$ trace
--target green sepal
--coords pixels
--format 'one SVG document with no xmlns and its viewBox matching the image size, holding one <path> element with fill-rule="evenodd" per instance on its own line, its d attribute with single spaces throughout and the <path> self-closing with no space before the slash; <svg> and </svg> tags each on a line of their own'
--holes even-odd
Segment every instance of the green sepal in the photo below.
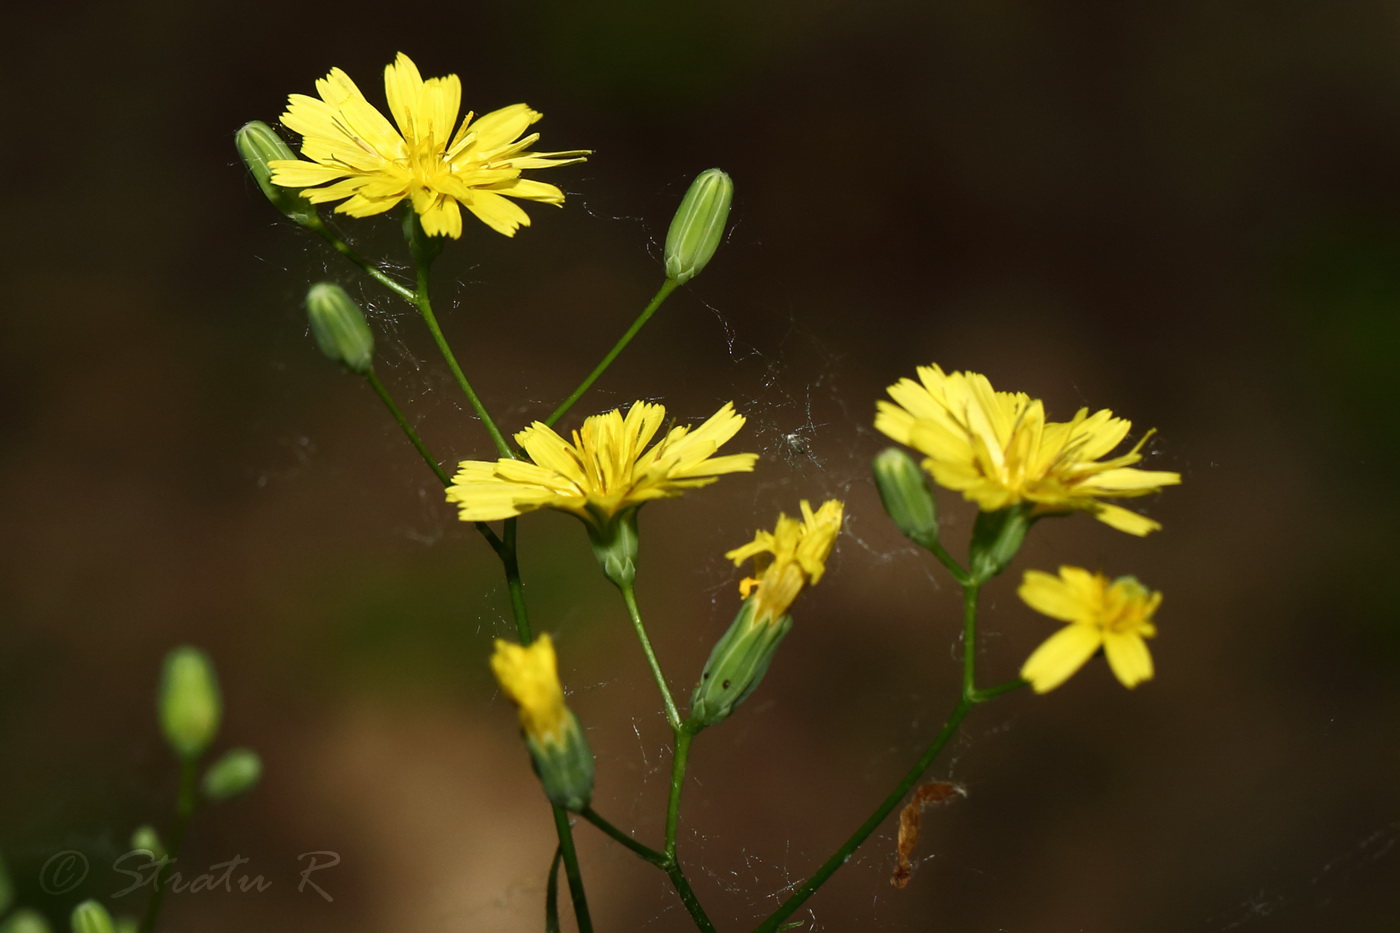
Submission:
<svg viewBox="0 0 1400 933">
<path fill-rule="evenodd" d="M 426 270 L 440 254 L 445 244 L 446 237 L 428 235 L 422 225 L 420 217 L 410 201 L 404 205 L 403 234 L 412 255 L 420 269 Z"/>
<path fill-rule="evenodd" d="M 595 759 L 572 711 L 566 710 L 566 722 L 557 740 L 538 741 L 527 733 L 523 733 L 537 775 L 548 798 L 552 803 L 574 812 L 580 812 L 588 806 L 593 789 L 595 774 Z"/>
<path fill-rule="evenodd" d="M 777 619 L 754 624 L 753 618 L 757 608 L 757 596 L 751 596 L 744 602 L 728 630 L 714 646 L 691 698 L 690 721 L 700 728 L 711 726 L 727 718 L 754 690 L 762 679 L 778 646 L 791 628 L 792 619 L 789 614 Z"/>
<path fill-rule="evenodd" d="M 980 512 L 974 524 L 970 552 L 970 572 L 975 582 L 983 583 L 1004 570 L 1014 558 L 1022 544 L 1030 526 L 1035 520 L 1031 513 L 1033 506 L 1029 502 L 991 512 Z"/>
<path fill-rule="evenodd" d="M 939 526 L 935 499 L 926 481 L 924 472 L 910 455 L 902 449 L 891 447 L 880 453 L 873 461 L 874 476 L 884 509 L 902 533 L 912 541 L 931 552 L 939 544 Z"/>
<path fill-rule="evenodd" d="M 595 556 L 605 576 L 622 590 L 630 587 L 635 581 L 639 539 L 637 524 L 638 505 L 624 510 L 601 524 L 587 523 L 590 542 Z"/>
</svg>

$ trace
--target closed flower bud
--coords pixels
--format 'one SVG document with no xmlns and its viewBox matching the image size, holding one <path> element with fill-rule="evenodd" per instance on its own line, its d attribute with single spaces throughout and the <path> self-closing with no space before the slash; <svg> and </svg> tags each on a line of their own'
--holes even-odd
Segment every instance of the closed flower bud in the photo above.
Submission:
<svg viewBox="0 0 1400 933">
<path fill-rule="evenodd" d="M 97 900 L 87 900 L 75 907 L 71 916 L 71 925 L 72 933 L 115 933 L 115 926 L 112 918 L 108 911 Z"/>
<path fill-rule="evenodd" d="M 10 915 L 4 922 L 0 922 L 0 933 L 50 933 L 51 929 L 48 923 L 40 913 L 30 909 L 21 909 Z"/>
<path fill-rule="evenodd" d="M 617 514 L 612 520 L 602 525 L 589 524 L 588 529 L 590 543 L 604 575 L 620 589 L 625 589 L 634 583 L 639 545 L 637 523 L 637 506 Z"/>
<path fill-rule="evenodd" d="M 668 277 L 682 285 L 700 273 L 713 256 L 722 238 L 732 199 L 733 183 L 726 173 L 718 169 L 709 169 L 698 175 L 687 192 L 670 225 L 664 251 L 665 270 Z"/>
<path fill-rule="evenodd" d="M 268 162 L 276 160 L 293 160 L 297 157 L 271 127 L 260 121 L 251 121 L 237 131 L 235 138 L 236 147 L 243 162 L 263 193 L 276 208 L 295 222 L 307 226 L 319 226 L 320 220 L 315 209 L 297 190 L 272 184 Z"/>
<path fill-rule="evenodd" d="M 130 841 L 132 851 L 143 851 L 150 852 L 154 859 L 158 860 L 165 855 L 166 851 L 155 829 L 147 824 L 143 824 L 133 831 Z"/>
<path fill-rule="evenodd" d="M 205 796 L 211 800 L 220 801 L 229 799 L 251 791 L 260 779 L 262 767 L 260 757 L 252 749 L 238 748 L 228 752 L 216 761 L 205 773 L 202 785 Z"/>
<path fill-rule="evenodd" d="M 756 688 L 763 677 L 777 648 L 792 626 L 792 617 L 787 615 L 761 623 L 754 620 L 759 603 L 756 595 L 745 600 L 730 627 L 712 650 L 691 699 L 690 720 L 699 727 L 707 727 L 723 720 Z"/>
<path fill-rule="evenodd" d="M 594 780 L 594 758 L 575 716 L 566 706 L 557 673 L 557 663 L 552 641 L 546 633 L 526 647 L 497 639 L 490 665 L 503 690 L 518 705 L 521 730 L 546 796 L 553 803 L 575 812 L 585 809 L 591 798 Z"/>
<path fill-rule="evenodd" d="M 308 291 L 306 303 L 311 329 L 319 347 L 325 355 L 361 375 L 367 374 L 372 367 L 374 346 L 373 335 L 360 308 L 339 285 L 328 282 L 313 284 Z"/>
<path fill-rule="evenodd" d="M 884 508 L 901 532 L 912 541 L 926 549 L 931 549 L 938 543 L 939 529 L 935 501 L 922 470 L 910 455 L 897 448 L 888 448 L 876 457 L 873 464 L 875 480 Z"/>
<path fill-rule="evenodd" d="M 186 646 L 173 651 L 166 657 L 159 699 L 159 712 L 162 729 L 169 744 L 183 758 L 193 758 L 202 753 L 215 738 L 221 719 L 221 697 L 214 671 L 206 655 L 197 649 Z"/>
</svg>

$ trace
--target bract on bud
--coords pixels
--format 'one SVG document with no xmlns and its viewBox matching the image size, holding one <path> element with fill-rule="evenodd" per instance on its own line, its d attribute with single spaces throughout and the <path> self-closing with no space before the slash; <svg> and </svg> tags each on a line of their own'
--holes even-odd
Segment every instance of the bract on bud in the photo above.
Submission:
<svg viewBox="0 0 1400 933">
<path fill-rule="evenodd" d="M 984 582 L 1003 571 L 1015 556 L 1023 542 L 1030 526 L 1037 518 L 1032 515 L 1033 503 L 1023 503 L 1018 505 L 990 512 L 980 511 L 975 521 L 969 550 L 971 575 L 976 582 Z"/>
<path fill-rule="evenodd" d="M 262 121 L 251 121 L 237 131 L 235 138 L 236 147 L 243 162 L 265 196 L 277 209 L 294 221 L 305 226 L 319 226 L 320 220 L 315 209 L 297 190 L 272 184 L 268 162 L 276 160 L 293 160 L 297 157 L 271 127 Z"/>
<path fill-rule="evenodd" d="M 368 373 L 372 367 L 374 346 L 373 334 L 360 308 L 339 285 L 327 281 L 312 285 L 307 294 L 306 305 L 311 328 L 318 345 L 325 355 L 361 375 Z"/>
<path fill-rule="evenodd" d="M 185 646 L 170 652 L 165 661 L 158 705 L 161 725 L 168 742 L 181 758 L 195 758 L 206 749 L 216 735 L 221 717 L 221 697 L 213 667 L 204 653 L 192 647 Z"/>
<path fill-rule="evenodd" d="M 635 579 L 639 540 L 637 525 L 637 506 L 618 514 L 600 526 L 595 524 L 588 524 L 589 540 L 596 558 L 606 577 L 618 587 L 624 589 L 632 585 Z"/>
<path fill-rule="evenodd" d="M 787 614 L 776 620 L 755 621 L 759 598 L 755 595 L 745 600 L 729 628 L 712 650 L 691 699 L 690 719 L 697 727 L 707 727 L 723 720 L 757 687 L 764 675 L 778 646 L 792 626 L 792 617 Z"/>
<path fill-rule="evenodd" d="M 874 477 L 884 508 L 901 532 L 912 541 L 926 549 L 931 549 L 938 543 L 939 529 L 935 499 L 926 481 L 924 472 L 910 455 L 898 448 L 888 448 L 878 455 L 873 462 Z"/>
<path fill-rule="evenodd" d="M 50 933 L 51 928 L 43 916 L 36 911 L 29 909 L 21 909 L 8 916 L 0 925 L 0 933 Z"/>
<path fill-rule="evenodd" d="M 220 801 L 229 799 L 251 791 L 259 781 L 262 768 L 260 757 L 252 749 L 238 748 L 228 752 L 211 765 L 204 775 L 202 785 L 205 796 L 211 800 Z"/>
<path fill-rule="evenodd" d="M 153 858 L 158 860 L 165 855 L 166 851 L 155 829 L 147 824 L 143 824 L 133 831 L 130 841 L 132 851 L 143 851 L 150 852 Z"/>
<path fill-rule="evenodd" d="M 666 275 L 680 285 L 697 276 L 713 256 L 723 236 L 733 194 L 733 182 L 726 173 L 718 169 L 709 169 L 697 176 L 684 197 L 670 225 L 664 251 Z"/>
<path fill-rule="evenodd" d="M 114 921 L 108 911 L 98 901 L 90 899 L 81 903 L 74 908 L 71 917 L 71 925 L 72 933 L 115 933 Z"/>
</svg>

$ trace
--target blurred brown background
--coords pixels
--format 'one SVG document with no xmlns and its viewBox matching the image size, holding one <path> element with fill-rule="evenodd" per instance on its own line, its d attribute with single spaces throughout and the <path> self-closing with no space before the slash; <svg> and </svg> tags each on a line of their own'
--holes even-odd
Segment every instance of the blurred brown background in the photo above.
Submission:
<svg viewBox="0 0 1400 933">
<path fill-rule="evenodd" d="M 607 348 L 660 282 L 658 241 L 690 177 L 716 164 L 738 187 L 732 235 L 708 271 L 669 303 L 578 412 L 654 397 L 692 421 L 732 398 L 751 420 L 735 449 L 765 453 L 758 472 L 644 511 L 641 599 L 670 678 L 684 695 L 736 605 L 735 576 L 719 555 L 802 498 L 846 497 L 849 531 L 758 694 L 696 745 L 681 843 L 692 878 L 722 930 L 749 929 L 875 806 L 955 701 L 957 598 L 945 577 L 889 530 L 867 481 L 873 402 L 888 384 L 933 360 L 1045 398 L 1055 418 L 1089 404 L 1158 428 L 1149 465 L 1183 472 L 1186 483 L 1143 505 L 1166 529 L 1140 541 L 1083 518 L 1048 523 L 987 598 L 985 680 L 1004 680 L 1053 627 L 1013 597 L 1020 570 L 1069 562 L 1137 576 L 1167 594 L 1154 647 L 1159 679 L 1129 694 L 1097 663 L 1045 698 L 1018 694 L 980 710 L 931 775 L 965 782 L 970 799 L 927 816 L 914 883 L 894 892 L 889 825 L 799 915 L 812 929 L 1085 932 L 1395 930 L 1400 639 L 1393 597 L 1400 283 L 1400 11 L 1382 0 L 1138 3 L 571 3 L 388 5 L 352 1 L 335 5 L 85 4 L 11 14 L 6 62 L 2 501 L 6 550 L 0 621 L 0 842 L 24 901 L 62 917 L 80 896 L 108 897 L 127 881 L 108 868 L 138 821 L 167 825 L 175 771 L 155 729 L 152 701 L 161 656 L 180 642 L 205 646 L 220 668 L 228 713 L 219 746 L 256 746 L 267 774 L 255 796 L 202 814 L 181 864 L 191 874 L 239 854 L 274 884 L 265 894 L 171 895 L 165 930 L 539 931 L 552 831 L 506 704 L 486 675 L 490 638 L 510 630 L 500 573 L 362 384 L 327 365 L 306 333 L 299 300 L 309 279 L 332 277 L 366 299 L 381 337 L 380 370 L 444 460 L 490 454 L 412 316 L 270 210 L 234 159 L 232 133 L 340 65 L 380 102 L 382 67 L 403 49 L 431 76 L 455 71 L 478 112 L 524 100 L 544 112 L 543 147 L 596 149 L 590 163 L 548 173 L 570 196 L 511 241 L 474 226 L 437 267 L 438 308 L 487 403 L 509 430 L 545 414 Z M 658 843 L 668 766 L 658 702 L 616 596 L 597 574 L 576 521 L 548 514 L 521 523 L 534 623 L 557 638 L 573 703 L 599 756 L 598 810 Z M 664 878 L 583 825 L 578 831 L 599 930 L 687 930 Z M 46 897 L 40 869 L 66 848 L 89 857 L 92 873 L 74 892 Z M 393 220 L 342 224 L 366 253 L 402 257 Z M 342 863 L 315 877 L 334 902 L 297 889 L 300 853 L 334 850 Z M 950 539 L 961 542 L 970 515 L 946 498 Z"/>
</svg>

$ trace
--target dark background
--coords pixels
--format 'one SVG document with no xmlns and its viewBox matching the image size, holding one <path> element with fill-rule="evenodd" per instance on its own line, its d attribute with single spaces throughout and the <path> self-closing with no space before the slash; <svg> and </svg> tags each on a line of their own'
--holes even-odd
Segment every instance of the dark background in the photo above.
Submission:
<svg viewBox="0 0 1400 933">
<path fill-rule="evenodd" d="M 234 159 L 232 133 L 340 65 L 379 103 L 382 68 L 402 49 L 430 76 L 456 72 L 478 113 L 523 100 L 541 110 L 544 149 L 594 148 L 589 163 L 539 174 L 570 192 L 566 208 L 529 207 L 535 225 L 510 241 L 472 224 L 435 270 L 439 313 L 488 405 L 508 431 L 544 415 L 607 348 L 660 282 L 658 242 L 691 176 L 718 164 L 737 181 L 733 231 L 709 271 L 673 298 L 578 412 L 654 397 L 691 422 L 732 398 L 751 421 L 733 448 L 764 453 L 758 472 L 644 511 L 641 598 L 661 660 L 683 696 L 738 602 L 723 554 L 802 498 L 845 497 L 849 530 L 758 694 L 695 746 L 681 839 L 688 871 L 721 930 L 749 929 L 869 812 L 936 730 L 957 695 L 957 595 L 946 578 L 889 530 L 867 481 L 873 402 L 888 384 L 933 360 L 1046 399 L 1053 419 L 1104 406 L 1157 430 L 1148 466 L 1182 471 L 1185 484 L 1143 504 L 1166 530 L 1140 541 L 1083 518 L 1041 524 L 1013 571 L 987 590 L 986 681 L 1004 680 L 1054 627 L 1013 597 L 1020 571 L 1067 562 L 1138 577 L 1166 594 L 1153 647 L 1159 679 L 1128 693 L 1096 662 L 1054 694 L 1016 694 L 978 711 L 931 775 L 965 782 L 970 798 L 926 816 L 914 883 L 893 891 L 889 824 L 798 916 L 823 930 L 1090 931 L 1392 931 L 1400 822 L 1393 547 L 1400 283 L 1400 11 L 1381 0 L 1137 3 L 659 2 L 391 5 L 352 1 L 335 5 L 80 4 L 11 14 L 4 74 L 6 199 L 0 478 L 6 549 L 0 612 L 0 842 L 24 901 L 62 917 L 81 895 L 138 910 L 109 867 L 138 821 L 168 825 L 175 770 L 154 726 L 153 688 L 163 653 L 181 642 L 205 646 L 219 667 L 228 711 L 219 747 L 254 745 L 267 777 L 253 797 L 201 814 L 181 864 L 192 874 L 239 855 L 274 884 L 264 894 L 171 895 L 169 930 L 538 930 L 553 833 L 506 704 L 486 672 L 491 637 L 509 632 L 506 597 L 489 550 L 453 513 L 366 387 L 319 357 L 299 308 L 307 281 L 333 277 L 365 299 L 380 337 L 379 369 L 444 461 L 491 454 L 411 315 L 269 209 Z M 555 633 L 572 702 L 599 756 L 598 810 L 657 845 L 669 765 L 656 695 L 616 596 L 597 574 L 576 521 L 545 514 L 521 522 L 526 579 L 536 628 Z M 577 830 L 599 930 L 686 930 L 663 877 L 584 826 Z M 40 891 L 41 866 L 60 849 L 81 850 L 94 866 L 84 886 L 56 898 Z M 365 253 L 403 258 L 393 220 L 342 223 Z M 342 864 L 316 877 L 335 902 L 296 890 L 301 852 L 337 851 Z M 971 516 L 945 496 L 949 539 L 960 549 Z"/>
</svg>

